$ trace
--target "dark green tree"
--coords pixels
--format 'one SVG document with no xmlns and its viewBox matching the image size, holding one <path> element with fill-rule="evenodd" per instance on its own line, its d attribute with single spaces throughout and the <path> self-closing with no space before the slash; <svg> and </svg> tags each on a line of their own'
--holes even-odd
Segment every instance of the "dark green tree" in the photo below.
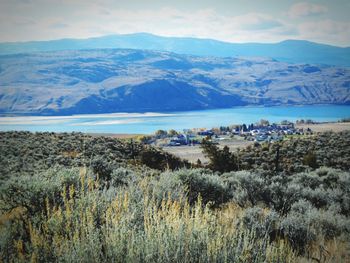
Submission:
<svg viewBox="0 0 350 263">
<path fill-rule="evenodd" d="M 303 160 L 303 164 L 306 165 L 307 165 L 314 169 L 318 168 L 317 159 L 317 157 L 315 153 L 313 152 L 309 152 L 304 156 Z"/>
<path fill-rule="evenodd" d="M 203 150 L 204 155 L 210 160 L 209 167 L 211 169 L 214 171 L 217 171 L 222 173 L 226 172 L 235 171 L 237 170 L 237 163 L 235 155 L 231 152 L 230 153 L 229 148 L 230 147 L 226 146 L 221 150 L 217 145 L 214 145 L 211 141 L 207 140 L 203 140 L 201 146 Z"/>
</svg>

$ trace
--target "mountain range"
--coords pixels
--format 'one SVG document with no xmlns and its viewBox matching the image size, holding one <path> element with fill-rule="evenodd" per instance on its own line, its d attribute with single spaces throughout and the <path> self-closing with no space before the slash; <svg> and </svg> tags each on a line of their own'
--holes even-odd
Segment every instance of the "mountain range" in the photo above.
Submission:
<svg viewBox="0 0 350 263">
<path fill-rule="evenodd" d="M 350 68 L 322 64 L 294 63 L 279 61 L 274 58 L 252 57 L 225 57 L 223 49 L 210 52 L 222 52 L 222 56 L 204 56 L 204 50 L 202 56 L 181 54 L 165 51 L 158 51 L 130 49 L 81 49 L 75 45 L 76 50 L 53 51 L 0 55 L 0 114 L 11 114 L 64 115 L 87 113 L 169 111 L 191 110 L 249 105 L 269 105 L 324 104 L 350 104 Z M 181 53 L 181 44 L 172 47 Z M 150 47 L 145 42 L 139 44 Z"/>
<path fill-rule="evenodd" d="M 260 43 L 231 43 L 208 39 L 176 37 L 163 37 L 145 33 L 134 33 L 136 34 L 111 35 L 86 39 L 66 39 L 46 41 L 19 42 L 9 43 L 0 43 L 0 55 L 9 54 L 34 52 L 49 51 L 75 50 L 88 49 L 122 48 L 165 51 L 183 54 L 202 56 L 231 57 L 249 57 L 253 56 L 274 58 L 279 61 L 293 63 L 300 63 L 321 64 L 350 67 L 350 47 L 339 47 L 300 40 L 288 40 L 277 43 L 266 44 Z"/>
</svg>

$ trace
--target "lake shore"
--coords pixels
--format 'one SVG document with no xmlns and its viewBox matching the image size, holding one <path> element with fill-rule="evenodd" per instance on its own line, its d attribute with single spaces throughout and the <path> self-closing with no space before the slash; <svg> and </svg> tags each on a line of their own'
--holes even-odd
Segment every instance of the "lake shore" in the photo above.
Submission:
<svg viewBox="0 0 350 263">
<path fill-rule="evenodd" d="M 329 131 L 338 132 L 348 130 L 350 130 L 350 122 L 318 122 L 320 123 L 306 124 L 296 124 L 296 128 L 301 128 L 305 129 L 310 128 L 312 131 L 317 132 L 324 132 Z M 123 139 L 128 139 L 135 138 L 139 136 L 148 135 L 148 134 L 144 133 L 146 134 L 138 133 L 140 134 L 119 133 L 86 133 L 93 136 L 105 136 Z"/>
<path fill-rule="evenodd" d="M 5 131 L 58 132 L 73 132 L 96 133 L 123 134 L 151 134 L 160 129 L 165 130 L 169 130 L 173 129 L 181 132 L 185 129 L 198 128 L 209 129 L 213 127 L 226 126 L 230 126 L 234 124 L 249 124 L 258 122 L 262 119 L 265 119 L 272 123 L 279 123 L 286 120 L 295 122 L 302 119 L 307 120 L 312 120 L 316 122 L 333 122 L 350 117 L 350 105 L 323 105 L 311 106 L 302 106 L 258 107 L 240 107 L 192 111 L 157 113 L 125 113 L 80 115 L 66 116 L 37 116 L 15 117 L 0 117 L 0 130 Z"/>
</svg>

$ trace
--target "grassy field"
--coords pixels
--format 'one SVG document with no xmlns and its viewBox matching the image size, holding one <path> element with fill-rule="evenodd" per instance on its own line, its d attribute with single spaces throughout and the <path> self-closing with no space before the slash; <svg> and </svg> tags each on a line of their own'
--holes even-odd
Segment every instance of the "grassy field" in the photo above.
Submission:
<svg viewBox="0 0 350 263">
<path fill-rule="evenodd" d="M 317 132 L 322 132 L 331 131 L 338 132 L 348 130 L 350 130 L 350 123 L 348 122 L 330 122 L 328 123 L 309 124 L 302 124 L 296 125 L 296 128 L 303 128 L 305 129 L 310 128 L 312 131 Z"/>
<path fill-rule="evenodd" d="M 163 150 L 172 154 L 182 159 L 188 160 L 189 162 L 196 163 L 198 159 L 204 164 L 208 162 L 208 160 L 204 155 L 200 146 L 201 145 L 197 145 L 193 146 L 167 146 L 162 148 Z M 232 139 L 224 140 L 219 142 L 219 147 L 222 148 L 225 146 L 229 147 L 231 151 L 235 150 L 238 148 L 243 148 L 249 145 L 254 144 L 252 143 L 254 142 L 245 140 L 242 137 L 236 136 Z"/>
</svg>

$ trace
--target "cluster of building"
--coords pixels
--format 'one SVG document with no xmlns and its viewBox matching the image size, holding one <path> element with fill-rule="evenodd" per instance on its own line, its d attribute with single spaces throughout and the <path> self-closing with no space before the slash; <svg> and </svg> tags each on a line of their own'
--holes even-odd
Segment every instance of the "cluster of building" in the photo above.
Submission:
<svg viewBox="0 0 350 263">
<path fill-rule="evenodd" d="M 200 144 L 203 138 L 210 138 L 214 143 L 222 139 L 232 138 L 234 136 L 239 136 L 244 137 L 245 140 L 260 142 L 272 142 L 281 141 L 287 135 L 297 135 L 310 134 L 313 132 L 309 129 L 296 128 L 293 122 L 285 122 L 281 124 L 271 124 L 267 123 L 261 124 L 239 125 L 228 127 L 224 127 L 209 129 L 188 129 L 183 131 L 183 133 L 179 133 L 171 136 L 165 136 L 161 139 L 167 139 L 167 145 L 170 146 L 193 145 Z"/>
<path fill-rule="evenodd" d="M 173 146 L 190 145 L 190 146 L 193 145 L 200 144 L 201 139 L 196 136 L 192 134 L 178 134 L 170 139 L 168 146 Z"/>
<path fill-rule="evenodd" d="M 248 140 L 259 142 L 271 142 L 284 140 L 283 139 L 285 135 L 299 135 L 310 134 L 313 132 L 309 128 L 305 129 L 301 128 L 295 128 L 294 123 L 284 123 L 286 124 L 256 125 L 251 124 L 247 127 L 237 127 L 232 134 L 237 135 L 244 136 Z"/>
</svg>

